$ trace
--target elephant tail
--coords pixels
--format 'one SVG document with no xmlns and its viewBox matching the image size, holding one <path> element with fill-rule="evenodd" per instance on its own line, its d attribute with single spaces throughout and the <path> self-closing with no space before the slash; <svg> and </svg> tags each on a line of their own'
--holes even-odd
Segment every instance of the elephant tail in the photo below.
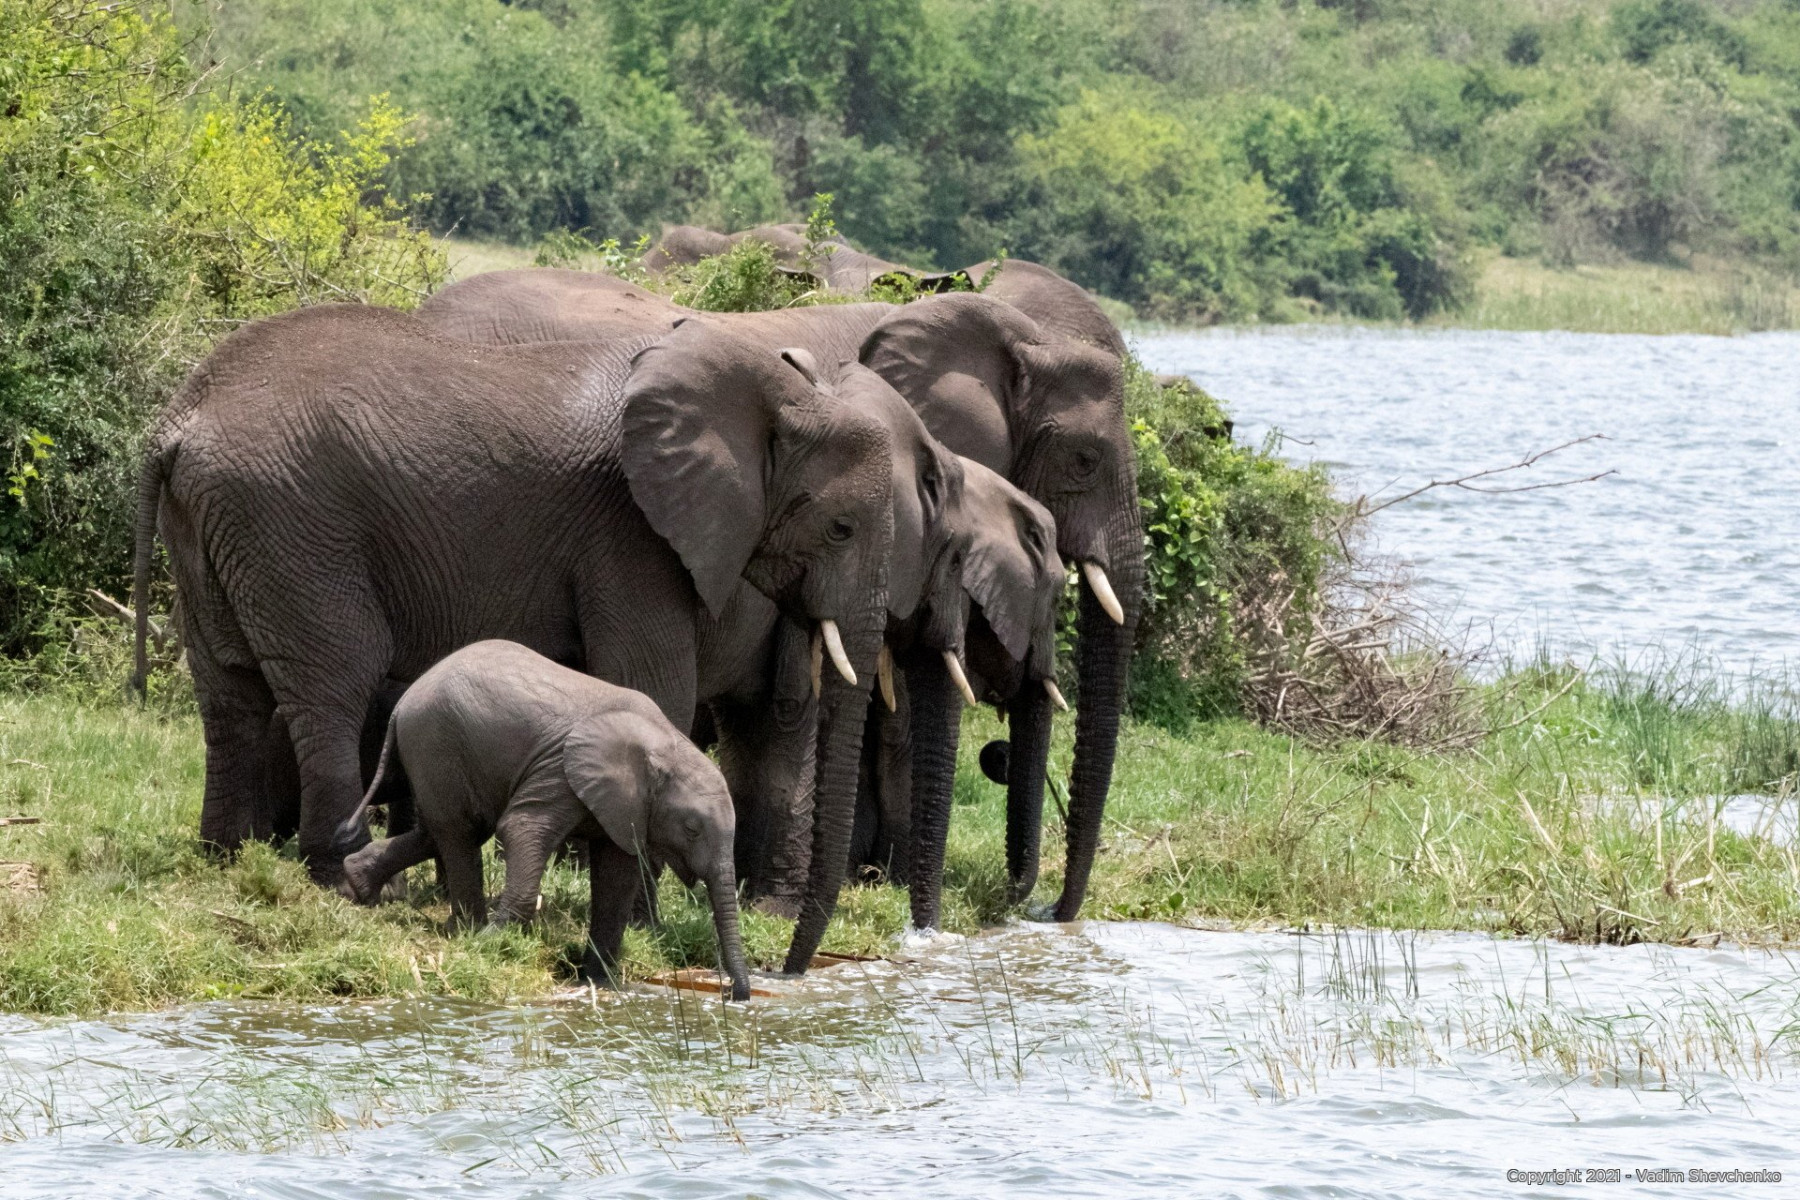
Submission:
<svg viewBox="0 0 1800 1200">
<path fill-rule="evenodd" d="M 374 774 L 359 804 L 339 826 L 337 840 L 339 846 L 354 846 L 365 840 L 361 830 L 366 813 L 390 771 L 403 772 L 405 767 L 396 761 L 397 721 L 390 717 L 384 737 L 384 741 Z"/>
<path fill-rule="evenodd" d="M 153 447 L 146 457 L 140 474 L 135 532 L 133 598 L 134 626 L 134 669 L 129 688 L 141 698 L 146 694 L 148 672 L 149 594 L 156 532 L 162 492 L 167 479 L 172 453 L 171 447 Z"/>
</svg>

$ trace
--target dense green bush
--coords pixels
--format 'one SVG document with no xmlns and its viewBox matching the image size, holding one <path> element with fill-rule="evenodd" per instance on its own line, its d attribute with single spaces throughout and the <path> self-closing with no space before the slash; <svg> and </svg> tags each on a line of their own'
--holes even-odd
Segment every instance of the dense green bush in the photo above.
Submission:
<svg viewBox="0 0 1800 1200">
<path fill-rule="evenodd" d="M 1303 639 L 1316 612 L 1323 570 L 1338 548 L 1330 533 L 1345 513 L 1321 467 L 1293 468 L 1274 453 L 1274 444 L 1255 447 L 1233 440 L 1220 403 L 1193 383 L 1161 388 L 1153 375 L 1132 364 L 1127 379 L 1127 413 L 1137 445 L 1139 489 L 1146 535 L 1146 600 L 1132 667 L 1131 702 L 1136 715 L 1178 730 L 1201 715 L 1239 711 L 1249 654 L 1244 639 L 1248 622 L 1266 623 L 1273 612 L 1286 622 L 1286 637 Z"/>
<path fill-rule="evenodd" d="M 212 340 L 241 320 L 309 301 L 346 298 L 408 304 L 441 276 L 441 261 L 430 240 L 413 232 L 380 186 L 391 146 L 401 141 L 401 117 L 384 100 L 365 107 L 351 132 L 328 143 L 298 140 L 282 114 L 260 102 L 205 94 L 168 23 L 128 6 L 75 6 L 48 0 L 0 0 L 0 290 L 0 465 L 8 483 L 0 502 L 0 654 L 33 649 L 55 614 L 68 612 L 91 586 L 122 593 L 129 570 L 138 444 L 150 415 Z"/>
</svg>

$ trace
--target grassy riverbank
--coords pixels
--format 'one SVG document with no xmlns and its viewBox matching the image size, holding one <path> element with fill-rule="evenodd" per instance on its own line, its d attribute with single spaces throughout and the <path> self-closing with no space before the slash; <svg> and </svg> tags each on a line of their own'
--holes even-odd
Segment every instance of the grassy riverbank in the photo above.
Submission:
<svg viewBox="0 0 1800 1200">
<path fill-rule="evenodd" d="M 1239 721 L 1214 722 L 1180 738 L 1141 723 L 1128 726 L 1087 915 L 1098 918 L 1465 929 L 1610 941 L 1791 941 L 1800 937 L 1800 867 L 1790 846 L 1733 832 L 1718 820 L 1718 796 L 1768 790 L 1791 820 L 1800 727 L 1768 690 L 1729 705 L 1705 682 L 1641 682 L 1540 671 L 1489 690 L 1497 731 L 1472 752 L 1431 755 L 1368 742 L 1317 748 Z M 260 846 L 226 867 L 206 860 L 193 843 L 203 768 L 198 721 L 189 713 L 142 711 L 92 699 L 14 696 L 0 699 L 0 816 L 38 816 L 41 824 L 0 826 L 0 859 L 23 866 L 0 867 L 0 1011 L 93 1012 L 227 996 L 313 998 L 445 993 L 494 1000 L 541 994 L 560 982 L 579 938 L 587 888 L 570 870 L 553 871 L 539 928 L 498 938 L 443 936 L 444 906 L 413 873 L 416 902 L 363 911 L 308 886 L 298 862 Z M 1002 794 L 966 762 L 950 843 L 946 924 L 963 932 L 1002 918 Z M 848 889 L 825 948 L 862 953 L 890 952 L 905 924 L 904 892 L 885 886 Z M 665 881 L 666 928 L 627 941 L 633 973 L 712 956 L 706 908 Z M 750 913 L 746 929 L 753 957 L 769 967 L 786 945 L 787 923 Z M 1060 826 L 1052 811 L 1039 900 L 1055 895 Z M 1001 729 L 989 713 L 969 714 L 964 760 Z M 1067 728 L 1056 761 L 1068 763 Z"/>
</svg>

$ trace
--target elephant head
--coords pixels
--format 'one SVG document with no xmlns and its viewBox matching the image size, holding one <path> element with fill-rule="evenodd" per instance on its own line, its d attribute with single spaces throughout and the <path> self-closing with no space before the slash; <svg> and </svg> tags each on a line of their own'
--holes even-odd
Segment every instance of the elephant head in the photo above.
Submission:
<svg viewBox="0 0 1800 1200">
<path fill-rule="evenodd" d="M 912 718 L 908 871 L 913 925 L 921 929 L 936 927 L 940 916 L 941 880 L 952 798 L 961 706 L 946 679 L 947 672 L 971 704 L 979 691 L 1008 703 L 1014 717 L 1021 768 L 1008 796 L 1008 873 L 1015 881 L 1035 869 L 1052 700 L 1061 703 L 1053 676 L 1057 601 L 1065 583 L 1054 522 L 1045 508 L 982 464 L 964 459 L 964 501 L 959 517 L 969 538 L 961 576 L 965 607 L 972 602 L 979 616 L 968 623 L 966 655 L 978 678 L 973 689 L 953 656 L 914 655 L 906 677 Z"/>
<path fill-rule="evenodd" d="M 882 320 L 865 338 L 858 357 L 906 396 L 936 435 L 952 450 L 1007 477 L 1047 509 L 1055 521 L 1058 551 L 1080 567 L 1083 582 L 1076 657 L 1080 706 L 1071 786 L 1068 869 L 1057 918 L 1073 919 L 1080 907 L 1098 838 L 1116 748 L 1125 677 L 1143 584 L 1143 531 L 1137 495 L 1134 447 L 1124 418 L 1122 364 L 1112 353 L 1084 342 L 1046 337 L 1034 322 L 1011 306 L 979 293 L 923 298 Z"/>
<path fill-rule="evenodd" d="M 764 350 L 709 322 L 686 319 L 671 334 L 637 353 L 625 388 L 622 457 L 633 498 L 652 526 L 679 554 L 702 601 L 715 617 L 723 615 L 740 577 L 766 595 L 795 620 L 818 624 L 838 673 L 849 683 L 871 666 L 889 605 L 888 565 L 894 542 L 894 458 L 887 429 L 878 417 L 841 399 L 822 383 L 808 353 Z M 867 653 L 859 665 L 847 649 L 852 632 Z"/>
<path fill-rule="evenodd" d="M 814 845 L 807 894 L 787 967 L 803 973 L 831 917 L 851 834 L 863 724 L 889 608 L 888 565 L 893 552 L 895 465 L 891 439 L 882 419 L 832 393 L 805 352 L 764 350 L 707 321 L 689 320 L 638 355 L 624 393 L 623 461 L 634 498 L 654 529 L 675 548 L 709 611 L 721 617 L 740 577 L 774 601 L 785 615 L 813 630 L 814 663 L 829 655 L 833 672 L 815 672 L 821 688 L 816 746 Z"/>
<path fill-rule="evenodd" d="M 575 723 L 563 741 L 564 772 L 569 785 L 609 837 L 619 847 L 635 854 L 647 853 L 670 866 L 684 884 L 706 883 L 719 945 L 719 964 L 730 979 L 732 999 L 743 1000 L 749 997 L 749 982 L 739 926 L 733 847 L 736 817 L 724 778 L 700 750 L 652 715 L 611 712 Z"/>
</svg>

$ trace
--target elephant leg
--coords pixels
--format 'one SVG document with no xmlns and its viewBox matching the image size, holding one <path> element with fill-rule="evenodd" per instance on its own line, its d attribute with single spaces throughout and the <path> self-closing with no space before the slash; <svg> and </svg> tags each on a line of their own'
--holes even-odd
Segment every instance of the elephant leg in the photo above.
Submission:
<svg viewBox="0 0 1800 1200">
<path fill-rule="evenodd" d="M 597 837 L 590 840 L 590 913 L 588 941 L 580 972 L 583 981 L 603 986 L 617 986 L 620 980 L 619 966 L 624 932 L 635 897 L 643 892 L 639 882 L 641 873 L 638 858 L 622 850 L 608 838 Z"/>
<path fill-rule="evenodd" d="M 310 710 L 289 715 L 298 763 L 301 788 L 301 808 L 298 835 L 299 851 L 315 881 L 327 887 L 335 883 L 345 856 L 367 842 L 365 829 L 352 841 L 341 841 L 340 828 L 360 801 L 363 791 L 358 745 L 362 706 L 358 703 L 351 718 L 340 708 Z"/>
<path fill-rule="evenodd" d="M 494 924 L 529 923 L 535 919 L 541 896 L 542 878 L 552 856 L 566 842 L 587 812 L 570 792 L 558 761 L 553 775 L 547 772 L 528 780 L 514 796 L 497 824 L 496 834 L 505 852 L 505 883 L 492 920 Z"/>
<path fill-rule="evenodd" d="M 301 790 L 298 764 L 290 731 L 279 713 L 272 710 L 264 741 L 265 802 L 271 823 L 271 840 L 279 845 L 298 833 L 301 805 Z"/>
<path fill-rule="evenodd" d="M 181 600 L 176 609 L 201 716 L 206 750 L 205 781 L 200 822 L 200 840 L 211 852 L 232 854 L 247 840 L 271 836 L 274 827 L 265 798 L 268 785 L 266 744 L 275 710 L 274 696 L 204 549 L 195 524 L 181 503 L 165 499 L 160 530 L 170 550 L 170 566 Z"/>
<path fill-rule="evenodd" d="M 423 830 L 416 827 L 396 836 L 373 842 L 345 859 L 342 884 L 347 897 L 360 904 L 372 906 L 380 900 L 383 887 L 400 872 L 429 859 L 436 853 L 435 844 Z"/>
<path fill-rule="evenodd" d="M 878 869 L 892 882 L 904 884 L 910 880 L 911 849 L 912 731 L 910 700 L 904 671 L 896 671 L 893 679 L 897 710 L 889 714 L 881 705 L 879 727 L 870 731 L 874 736 L 873 754 L 870 759 L 872 796 L 875 807 L 875 832 L 865 863 Z"/>
<path fill-rule="evenodd" d="M 482 840 L 459 833 L 456 837 L 445 835 L 439 842 L 439 862 L 444 873 L 451 911 L 451 925 L 453 929 L 479 928 L 487 923 L 481 850 Z"/>
<path fill-rule="evenodd" d="M 206 769 L 200 828 L 201 842 L 215 853 L 234 854 L 247 840 L 271 838 L 275 828 L 266 801 L 269 730 L 275 702 L 268 686 L 255 667 L 221 666 L 202 650 L 190 648 L 189 660 L 193 670 L 205 741 Z"/>
<path fill-rule="evenodd" d="M 660 905 L 659 888 L 664 864 L 652 855 L 645 855 L 638 873 L 639 886 L 631 906 L 630 923 L 633 927 L 644 929 L 655 929 L 660 923 Z"/>
</svg>

